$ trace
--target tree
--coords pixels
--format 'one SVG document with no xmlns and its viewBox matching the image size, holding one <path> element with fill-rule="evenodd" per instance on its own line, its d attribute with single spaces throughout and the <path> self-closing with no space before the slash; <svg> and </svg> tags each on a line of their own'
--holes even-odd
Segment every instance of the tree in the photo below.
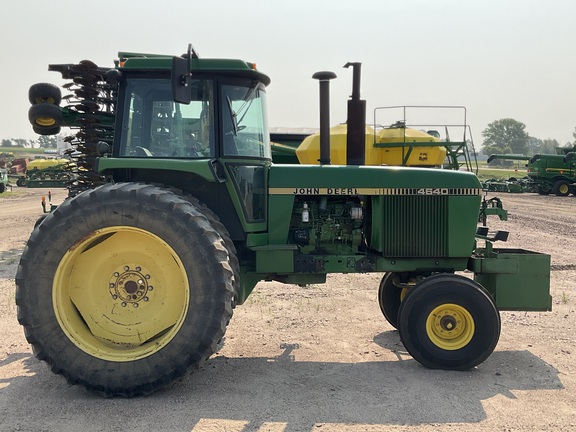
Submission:
<svg viewBox="0 0 576 432">
<path fill-rule="evenodd" d="M 506 118 L 491 122 L 482 133 L 484 139 L 483 144 L 485 154 L 527 154 L 529 146 L 529 136 L 525 129 L 525 124 L 510 118 Z"/>
<path fill-rule="evenodd" d="M 15 147 L 20 147 L 22 148 L 27 147 L 28 142 L 27 141 L 26 139 L 15 138 L 11 139 L 11 140 L 13 144 L 11 144 Z"/>
<path fill-rule="evenodd" d="M 40 148 L 51 149 L 56 149 L 57 147 L 57 140 L 56 136 L 41 135 L 38 139 L 39 146 Z"/>
<path fill-rule="evenodd" d="M 560 143 L 555 139 L 545 139 L 540 149 L 539 148 L 539 153 L 544 154 L 556 154 L 556 149 L 557 147 L 561 147 Z"/>
<path fill-rule="evenodd" d="M 533 137 L 529 137 L 528 143 L 529 149 L 527 155 L 530 156 L 537 154 L 556 154 L 556 147 L 561 147 L 560 143 L 555 139 L 551 139 L 549 138 L 544 140 Z"/>
</svg>

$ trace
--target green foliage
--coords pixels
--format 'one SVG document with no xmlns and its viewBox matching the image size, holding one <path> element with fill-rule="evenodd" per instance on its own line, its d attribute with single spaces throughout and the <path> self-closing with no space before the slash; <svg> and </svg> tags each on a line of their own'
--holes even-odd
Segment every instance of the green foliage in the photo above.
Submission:
<svg viewBox="0 0 576 432">
<path fill-rule="evenodd" d="M 481 181 L 485 181 L 491 179 L 495 179 L 504 181 L 512 177 L 519 178 L 524 178 L 527 174 L 525 168 L 517 170 L 518 169 L 479 169 L 477 176 Z"/>
<path fill-rule="evenodd" d="M 41 135 L 38 139 L 39 146 L 40 148 L 49 149 L 56 149 L 57 147 L 57 140 L 56 136 L 51 135 L 49 136 L 45 135 Z"/>
<path fill-rule="evenodd" d="M 544 154 L 556 154 L 556 148 L 561 146 L 559 142 L 555 139 L 551 139 L 549 138 L 544 140 L 533 137 L 529 137 L 528 143 L 529 147 L 527 155 Z"/>
<path fill-rule="evenodd" d="M 525 129 L 525 124 L 510 118 L 493 121 L 482 133 L 484 139 L 483 144 L 485 154 L 527 154 L 529 146 L 529 136 Z"/>
<path fill-rule="evenodd" d="M 557 149 L 555 148 L 560 147 L 560 143 L 555 139 L 544 139 L 541 147 L 538 151 L 538 153 L 545 154 L 555 154 Z"/>
</svg>

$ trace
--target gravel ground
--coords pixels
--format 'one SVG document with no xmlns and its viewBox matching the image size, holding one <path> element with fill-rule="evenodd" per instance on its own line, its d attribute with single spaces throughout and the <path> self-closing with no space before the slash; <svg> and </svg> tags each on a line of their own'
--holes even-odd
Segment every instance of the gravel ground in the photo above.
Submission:
<svg viewBox="0 0 576 432">
<path fill-rule="evenodd" d="M 62 377 L 52 374 L 45 364 L 35 359 L 16 318 L 14 277 L 20 254 L 36 220 L 41 214 L 40 197 L 47 190 L 14 188 L 14 194 L 0 194 L 0 389 L 0 431 L 129 431 L 152 430 L 181 431 L 441 431 L 576 431 L 576 243 L 575 197 L 499 194 L 510 213 L 509 222 L 489 221 L 492 227 L 511 231 L 507 247 L 529 249 L 552 254 L 552 313 L 502 312 L 502 334 L 495 352 L 481 365 L 468 372 L 433 371 L 425 369 L 404 351 L 397 332 L 383 319 L 376 300 L 380 275 L 331 275 L 326 284 L 304 288 L 269 282 L 260 284 L 245 304 L 237 308 L 228 329 L 225 346 L 197 372 L 168 389 L 147 397 L 128 399 L 102 399 L 76 386 L 69 386 Z M 54 202 L 60 202 L 67 191 L 54 190 Z"/>
</svg>

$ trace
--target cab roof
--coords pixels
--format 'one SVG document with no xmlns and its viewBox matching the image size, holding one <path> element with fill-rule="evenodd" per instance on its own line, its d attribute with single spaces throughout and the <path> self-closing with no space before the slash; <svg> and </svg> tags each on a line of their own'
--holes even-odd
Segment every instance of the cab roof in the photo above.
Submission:
<svg viewBox="0 0 576 432">
<path fill-rule="evenodd" d="M 201 72 L 206 72 L 223 73 L 227 75 L 237 75 L 259 80 L 267 86 L 270 82 L 270 78 L 256 69 L 256 64 L 237 59 L 199 58 L 193 56 L 190 60 L 190 64 L 192 72 L 196 71 Z M 152 70 L 171 70 L 173 56 L 156 54 L 125 52 L 118 52 L 118 66 L 124 70 L 141 70 L 145 69 Z"/>
</svg>

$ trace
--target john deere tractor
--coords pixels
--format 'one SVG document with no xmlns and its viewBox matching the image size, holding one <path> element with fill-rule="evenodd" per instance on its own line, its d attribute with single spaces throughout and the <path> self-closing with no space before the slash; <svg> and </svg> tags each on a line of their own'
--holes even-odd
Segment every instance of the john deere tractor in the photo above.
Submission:
<svg viewBox="0 0 576 432">
<path fill-rule="evenodd" d="M 70 127 L 78 176 L 69 187 L 69 198 L 52 210 L 34 229 L 23 253 L 16 277 L 18 316 L 36 356 L 69 381 L 106 396 L 147 394 L 174 381 L 197 367 L 218 349 L 235 307 L 243 304 L 259 281 L 277 281 L 289 284 L 316 284 L 325 282 L 328 273 L 383 273 L 376 297 L 386 320 L 397 330 L 409 354 L 428 368 L 467 370 L 483 362 L 493 351 L 500 337 L 500 310 L 550 311 L 549 277 L 550 257 L 536 252 L 493 247 L 493 242 L 507 238 L 507 232 L 490 233 L 485 227 L 477 228 L 482 196 L 481 184 L 473 173 L 446 170 L 365 165 L 365 102 L 359 98 L 359 76 L 353 80 L 354 90 L 348 105 L 346 165 L 331 164 L 327 102 L 332 71 L 313 74 L 320 83 L 321 114 L 320 165 L 272 164 L 266 109 L 268 78 L 251 63 L 239 60 L 200 58 L 192 48 L 179 57 L 121 52 L 113 68 L 102 68 L 89 61 L 49 66 L 71 82 L 63 87 L 72 94 L 63 99 L 51 84 L 33 85 L 29 118 L 38 133 L 57 133 L 61 127 Z"/>
<path fill-rule="evenodd" d="M 576 147 L 556 147 L 556 154 L 537 154 L 532 156 L 512 155 L 492 155 L 488 158 L 488 162 L 497 159 L 526 161 L 527 176 L 530 182 L 523 182 L 524 189 L 528 189 L 541 195 L 548 195 L 552 193 L 557 196 L 563 197 L 572 194 L 576 195 L 576 162 L 574 158 Z"/>
</svg>

